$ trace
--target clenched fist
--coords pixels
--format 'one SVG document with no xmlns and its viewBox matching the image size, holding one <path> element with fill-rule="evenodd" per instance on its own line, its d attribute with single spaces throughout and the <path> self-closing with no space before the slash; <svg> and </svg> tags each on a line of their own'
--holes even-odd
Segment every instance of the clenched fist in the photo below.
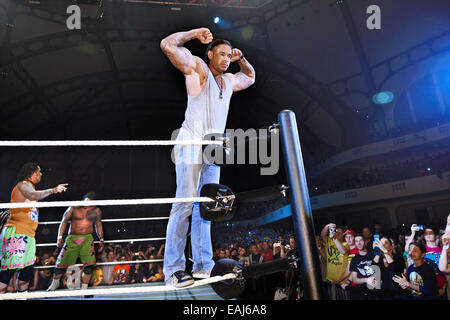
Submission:
<svg viewBox="0 0 450 320">
<path fill-rule="evenodd" d="M 232 55 L 231 62 L 235 62 L 239 60 L 240 60 L 243 55 L 242 51 L 236 48 L 232 49 Z"/>
<path fill-rule="evenodd" d="M 213 36 L 209 29 L 207 28 L 198 28 L 200 29 L 196 29 L 195 34 L 196 38 L 202 43 L 204 44 L 208 44 L 213 41 Z"/>
</svg>

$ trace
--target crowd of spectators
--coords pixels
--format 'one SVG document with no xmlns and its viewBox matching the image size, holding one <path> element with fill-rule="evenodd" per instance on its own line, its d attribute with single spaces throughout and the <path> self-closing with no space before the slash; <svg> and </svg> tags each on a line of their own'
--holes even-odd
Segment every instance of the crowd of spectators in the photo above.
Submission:
<svg viewBox="0 0 450 320">
<path fill-rule="evenodd" d="M 407 234 L 399 232 L 400 228 L 386 231 L 378 224 L 355 231 L 349 226 L 337 226 L 332 223 L 327 224 L 316 237 L 317 248 L 325 291 L 325 297 L 329 299 L 373 300 L 404 299 L 424 299 L 445 300 L 449 298 L 449 288 L 450 258 L 447 254 L 450 243 L 450 214 L 446 226 L 420 226 L 413 224 Z M 297 246 L 292 228 L 284 226 L 273 227 L 248 225 L 244 226 L 231 223 L 218 223 L 212 228 L 213 258 L 216 262 L 221 259 L 233 259 L 245 266 L 273 261 L 289 256 L 297 256 Z M 107 262 L 96 266 L 91 278 L 90 287 L 151 282 L 163 282 L 162 261 L 164 257 L 164 243 L 154 244 L 107 244 L 102 252 L 97 254 L 97 262 Z M 256 278 L 247 279 L 245 290 L 239 298 L 253 300 L 302 299 L 302 275 L 298 267 L 291 270 L 274 273 Z M 46 290 L 51 283 L 53 268 L 41 268 L 54 265 L 59 252 L 57 249 L 39 249 L 33 278 L 29 291 Z M 81 272 L 75 268 L 68 268 L 60 288 L 74 288 L 80 285 L 79 276 Z M 15 291 L 13 279 L 7 291 Z M 133 261 L 157 260 L 138 263 Z"/>
<path fill-rule="evenodd" d="M 450 170 L 450 151 L 437 153 L 433 155 L 426 154 L 420 159 L 412 159 L 388 164 L 374 168 L 345 170 L 345 172 L 340 172 L 335 174 L 332 172 L 327 174 L 326 178 L 312 179 L 309 183 L 309 191 L 310 195 L 317 195 L 342 191 L 356 188 L 360 188 L 402 180 L 431 175 L 436 175 L 440 176 L 443 172 Z"/>
<path fill-rule="evenodd" d="M 216 262 L 221 259 L 233 259 L 238 262 L 244 267 L 250 265 L 263 263 L 272 261 L 289 256 L 297 256 L 297 247 L 292 228 L 256 227 L 252 225 L 243 226 L 239 225 L 235 225 L 229 223 L 215 226 L 213 234 L 213 258 Z M 292 300 L 300 298 L 301 292 L 301 285 L 298 268 L 287 271 L 282 271 L 259 277 L 247 279 L 246 286 L 240 298 L 248 300 L 277 300 L 288 299 Z"/>
<path fill-rule="evenodd" d="M 327 294 L 332 299 L 373 300 L 396 300 L 400 299 L 409 300 L 446 300 L 450 297 L 449 288 L 450 258 L 447 254 L 450 243 L 450 214 L 445 229 L 437 229 L 431 226 L 420 226 L 413 224 L 410 229 L 410 233 L 403 235 L 384 233 L 379 224 L 373 230 L 367 226 L 357 233 L 346 226 L 337 226 L 332 223 L 326 225 L 316 239 L 321 265 L 323 280 L 327 287 Z"/>
</svg>

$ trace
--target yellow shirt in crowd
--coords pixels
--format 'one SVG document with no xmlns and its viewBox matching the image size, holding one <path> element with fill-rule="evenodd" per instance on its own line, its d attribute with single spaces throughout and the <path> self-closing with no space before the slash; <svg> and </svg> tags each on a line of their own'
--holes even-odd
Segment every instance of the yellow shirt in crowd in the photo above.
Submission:
<svg viewBox="0 0 450 320">
<path fill-rule="evenodd" d="M 346 270 L 348 262 L 348 256 L 341 253 L 336 246 L 331 238 L 328 238 L 325 248 L 326 252 L 326 260 L 327 268 L 326 279 L 330 281 L 335 281 L 339 279 Z M 347 249 L 349 249 L 348 243 L 342 242 L 343 246 Z M 341 282 L 344 283 L 345 281 Z"/>
</svg>

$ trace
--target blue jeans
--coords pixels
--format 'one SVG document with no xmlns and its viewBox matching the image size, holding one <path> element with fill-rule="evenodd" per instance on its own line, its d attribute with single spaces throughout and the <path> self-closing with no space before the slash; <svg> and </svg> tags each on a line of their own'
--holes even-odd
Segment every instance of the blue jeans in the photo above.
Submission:
<svg viewBox="0 0 450 320">
<path fill-rule="evenodd" d="M 212 222 L 204 220 L 200 215 L 199 203 L 174 203 L 171 210 L 166 233 L 166 242 L 165 246 L 163 270 L 166 280 L 175 272 L 181 270 L 185 271 L 185 257 L 184 252 L 186 245 L 187 233 L 189 226 L 189 216 L 192 215 L 191 228 L 191 238 L 192 254 L 194 262 L 193 267 L 193 271 L 210 271 L 214 266 L 210 227 Z M 220 168 L 215 165 L 209 165 L 201 162 L 201 156 L 201 148 L 177 145 L 174 149 L 175 157 L 179 163 L 176 164 L 176 180 L 177 186 L 176 193 L 176 197 L 199 197 L 201 186 L 211 183 L 219 183 L 220 175 Z M 195 154 L 195 159 L 200 159 L 197 163 L 187 163 L 180 159 L 186 159 L 191 154 Z"/>
</svg>

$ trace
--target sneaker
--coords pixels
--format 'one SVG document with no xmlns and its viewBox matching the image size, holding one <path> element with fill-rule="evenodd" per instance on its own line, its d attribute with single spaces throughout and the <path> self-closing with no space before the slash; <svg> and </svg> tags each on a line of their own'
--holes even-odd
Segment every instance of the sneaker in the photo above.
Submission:
<svg viewBox="0 0 450 320">
<path fill-rule="evenodd" d="M 168 285 L 175 286 L 173 287 L 179 288 L 183 287 L 188 286 L 194 283 L 194 281 L 193 277 L 188 274 L 184 271 L 180 270 L 181 271 L 177 271 L 170 276 L 165 283 Z"/>
<path fill-rule="evenodd" d="M 197 271 L 193 271 L 192 274 L 193 278 L 201 279 L 205 279 L 210 278 L 211 270 L 206 271 L 204 270 L 201 270 Z"/>
<path fill-rule="evenodd" d="M 59 288 L 60 284 L 60 279 L 53 279 L 51 284 L 46 290 L 47 292 L 52 291 L 54 291 Z"/>
</svg>

